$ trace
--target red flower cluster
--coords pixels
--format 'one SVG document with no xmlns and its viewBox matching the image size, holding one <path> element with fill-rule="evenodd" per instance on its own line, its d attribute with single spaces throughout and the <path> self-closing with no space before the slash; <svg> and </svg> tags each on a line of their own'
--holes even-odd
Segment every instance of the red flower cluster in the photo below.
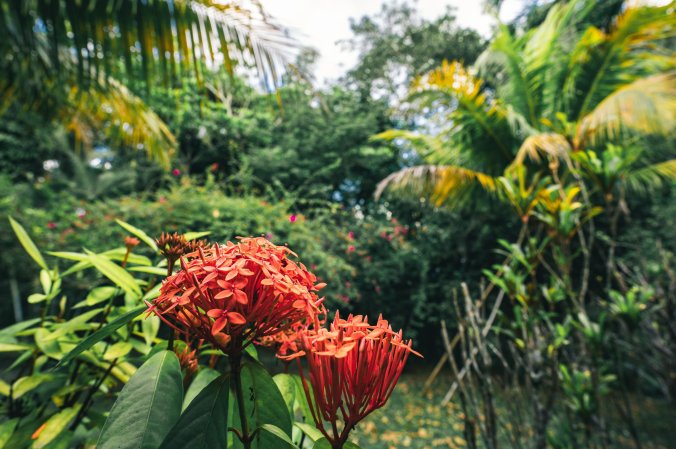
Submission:
<svg viewBox="0 0 676 449">
<path fill-rule="evenodd" d="M 370 325 L 366 317 L 349 315 L 347 319 L 341 319 L 338 312 L 329 329 L 308 329 L 299 333 L 301 351 L 285 358 L 288 360 L 303 356 L 307 359 L 311 393 L 299 362 L 304 389 L 317 427 L 331 443 L 332 447 L 341 447 L 356 424 L 373 411 L 383 406 L 391 395 L 410 353 L 420 355 L 411 349 L 411 341 L 404 341 L 401 332 L 395 333 L 386 320 L 380 317 L 375 325 Z M 330 423 L 330 434 L 325 427 L 324 422 Z M 338 427 L 339 417 L 343 428 Z"/>
<path fill-rule="evenodd" d="M 287 256 L 295 254 L 285 247 L 277 246 L 262 237 L 241 239 L 237 244 L 229 242 L 224 246 L 215 245 L 209 248 L 200 248 L 181 257 L 181 270 L 164 281 L 158 298 L 149 307 L 149 314 L 154 313 L 170 326 L 184 335 L 184 340 L 203 339 L 227 353 L 236 354 L 253 341 L 288 331 L 299 323 L 315 321 L 315 317 L 322 309 L 322 300 L 315 293 L 326 284 L 315 284 L 317 278 L 301 264 L 297 264 Z"/>
</svg>

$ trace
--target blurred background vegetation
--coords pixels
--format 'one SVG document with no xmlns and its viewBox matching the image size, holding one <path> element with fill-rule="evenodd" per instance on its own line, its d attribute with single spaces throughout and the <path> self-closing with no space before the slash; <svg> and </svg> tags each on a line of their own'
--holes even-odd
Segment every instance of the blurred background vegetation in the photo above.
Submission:
<svg viewBox="0 0 676 449">
<path fill-rule="evenodd" d="M 386 412 L 420 425 L 384 440 L 387 413 L 364 428 L 363 447 L 668 447 L 676 438 L 672 429 L 642 430 L 648 416 L 637 407 L 672 410 L 676 384 L 676 277 L 674 270 L 676 203 L 674 6 L 647 7 L 620 0 L 529 1 L 514 22 L 498 25 L 489 40 L 459 25 L 451 9 L 432 20 L 420 18 L 413 3 L 387 3 L 378 14 L 353 20 L 347 45 L 360 56 L 342 79 L 320 88 L 310 81 L 317 54 L 308 42 L 296 42 L 254 2 L 247 8 L 232 2 L 97 1 L 0 1 L 0 92 L 0 271 L 0 328 L 39 314 L 42 306 L 25 301 L 41 287 L 37 271 L 9 227 L 9 215 L 21 223 L 42 251 L 102 251 L 121 245 L 127 233 L 114 222 L 119 218 L 155 237 L 162 232 L 208 231 L 213 242 L 260 234 L 279 244 L 288 243 L 327 285 L 327 303 L 341 311 L 384 316 L 413 340 L 427 363 L 404 384 L 412 399 L 396 397 Z M 448 349 L 440 333 L 442 321 L 452 336 L 464 336 L 450 350 L 458 366 L 445 365 L 427 402 L 437 404 L 466 360 L 474 360 L 450 405 L 434 408 L 429 416 L 407 405 L 420 399 L 421 378 Z M 63 281 L 68 304 L 81 301 L 98 278 L 90 273 Z M 472 330 L 494 310 L 497 315 L 480 339 Z M 501 1 L 487 0 L 486 9 L 499 11 Z M 449 419 L 458 429 L 443 434 Z"/>
</svg>

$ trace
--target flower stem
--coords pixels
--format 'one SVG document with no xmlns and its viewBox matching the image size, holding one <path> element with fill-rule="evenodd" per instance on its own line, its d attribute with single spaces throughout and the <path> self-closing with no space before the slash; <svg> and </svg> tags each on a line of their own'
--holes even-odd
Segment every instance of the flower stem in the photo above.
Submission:
<svg viewBox="0 0 676 449">
<path fill-rule="evenodd" d="M 241 377 L 241 354 L 230 355 L 230 361 L 231 377 L 234 382 L 234 388 L 236 395 L 241 426 L 241 434 L 240 439 L 245 449 L 251 449 L 251 437 L 249 433 L 248 425 L 245 408 Z"/>
</svg>

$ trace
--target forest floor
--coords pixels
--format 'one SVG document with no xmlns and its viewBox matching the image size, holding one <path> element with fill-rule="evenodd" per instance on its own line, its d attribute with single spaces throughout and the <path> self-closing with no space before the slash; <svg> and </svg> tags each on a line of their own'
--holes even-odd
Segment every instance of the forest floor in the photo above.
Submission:
<svg viewBox="0 0 676 449">
<path fill-rule="evenodd" d="M 421 390 L 429 372 L 422 370 L 403 374 L 387 405 L 366 418 L 351 435 L 351 440 L 365 449 L 406 449 L 467 448 L 463 435 L 463 415 L 456 396 L 452 402 L 443 408 L 440 404 L 441 400 L 450 386 L 450 372 L 441 374 L 430 391 L 423 395 Z M 634 413 L 637 417 L 637 426 L 641 431 L 642 449 L 676 449 L 676 410 L 671 410 L 668 404 L 658 401 L 643 399 L 635 407 Z M 617 435 L 615 439 L 618 448 L 627 449 L 636 447 L 626 431 L 626 435 Z M 499 448 L 512 449 L 511 445 L 505 441 Z M 619 421 L 615 427 L 625 428 Z"/>
</svg>

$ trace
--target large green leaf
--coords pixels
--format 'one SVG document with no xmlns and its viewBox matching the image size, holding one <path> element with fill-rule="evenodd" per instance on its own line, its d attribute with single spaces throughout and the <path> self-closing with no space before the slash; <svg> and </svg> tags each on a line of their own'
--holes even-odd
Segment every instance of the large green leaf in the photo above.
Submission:
<svg viewBox="0 0 676 449">
<path fill-rule="evenodd" d="M 148 308 L 144 305 L 140 305 L 135 308 L 116 318 L 108 324 L 104 326 L 84 339 L 59 362 L 59 365 L 64 364 L 71 360 L 72 360 L 84 351 L 90 348 L 95 344 L 111 335 L 121 327 L 127 324 Z"/>
<path fill-rule="evenodd" d="M 102 430 L 96 448 L 101 449 L 157 449 L 180 415 L 183 393 L 181 371 L 178 359 L 173 352 L 164 351 L 152 357 L 141 366 L 121 391 Z"/>
<path fill-rule="evenodd" d="M 183 405 L 183 410 L 186 410 L 190 404 L 200 393 L 206 387 L 215 379 L 219 377 L 219 372 L 210 368 L 202 368 L 189 386 L 184 398 Z"/>
<path fill-rule="evenodd" d="M 273 379 L 263 366 L 254 361 L 246 360 L 243 364 L 241 373 L 245 415 L 249 420 L 249 428 L 251 432 L 265 424 L 270 424 L 279 428 L 291 438 L 292 421 L 285 401 Z M 288 446 L 281 442 L 278 437 L 268 432 L 258 432 L 251 446 L 256 449 L 283 448 Z M 242 429 L 238 414 L 232 420 L 234 428 Z M 237 448 L 242 447 L 241 443 L 235 437 L 233 446 Z M 235 412 L 239 414 L 238 409 L 242 404 L 236 404 Z"/>
<path fill-rule="evenodd" d="M 49 270 L 45 261 L 43 257 L 37 247 L 23 227 L 11 217 L 9 217 L 9 221 L 11 226 L 15 233 L 20 243 L 29 255 L 39 266 L 45 270 Z"/>
<path fill-rule="evenodd" d="M 160 447 L 162 449 L 227 449 L 227 434 L 229 387 L 229 375 L 225 374 L 212 381 L 195 397 L 165 439 Z"/>
</svg>

